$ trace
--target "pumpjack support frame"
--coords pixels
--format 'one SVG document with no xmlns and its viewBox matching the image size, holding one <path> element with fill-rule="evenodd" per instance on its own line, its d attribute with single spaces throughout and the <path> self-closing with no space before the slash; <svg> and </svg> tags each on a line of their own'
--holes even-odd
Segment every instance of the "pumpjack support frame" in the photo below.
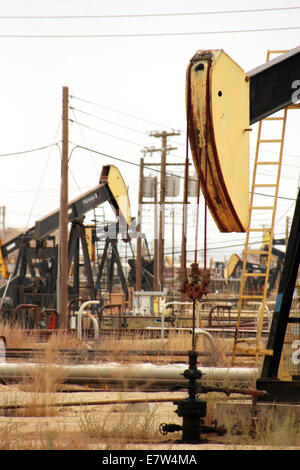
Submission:
<svg viewBox="0 0 300 470">
<path fill-rule="evenodd" d="M 274 354 L 265 356 L 262 369 L 261 375 L 257 382 L 257 388 L 260 390 L 266 390 L 269 394 L 259 399 L 262 401 L 270 401 L 294 403 L 300 403 L 300 378 L 291 381 L 279 380 L 278 375 L 280 362 L 282 354 L 287 327 L 289 323 L 296 323 L 300 324 L 300 318 L 289 317 L 299 268 L 300 258 L 300 189 L 296 201 L 295 209 L 286 251 L 285 259 L 280 280 L 276 302 L 269 334 L 267 345 L 267 350 L 272 350 Z"/>
</svg>

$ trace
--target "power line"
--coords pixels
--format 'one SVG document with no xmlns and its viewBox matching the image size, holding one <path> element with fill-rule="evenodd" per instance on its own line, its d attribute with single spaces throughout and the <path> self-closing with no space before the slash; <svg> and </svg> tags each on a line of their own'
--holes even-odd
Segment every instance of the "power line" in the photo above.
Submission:
<svg viewBox="0 0 300 470">
<path fill-rule="evenodd" d="M 143 144 L 126 139 L 118 136 L 114 136 L 114 135 L 100 130 L 85 124 L 78 121 L 76 120 L 70 119 L 68 120 L 72 123 L 76 123 L 79 126 L 81 126 L 88 129 L 99 133 L 125 142 L 128 143 L 141 147 L 143 146 Z"/>
<path fill-rule="evenodd" d="M 107 154 L 88 147 L 87 147 L 70 142 L 72 144 L 76 147 L 74 148 L 80 148 L 87 151 L 98 154 L 99 155 L 104 156 L 111 159 L 124 163 L 138 167 L 140 167 L 139 163 L 134 162 L 124 159 Z M 161 173 L 161 170 L 151 167 L 144 165 L 144 168 L 150 170 L 154 172 Z M 183 179 L 184 177 L 180 175 L 174 175 L 173 173 L 167 172 L 165 173 L 171 176 L 175 176 L 179 178 Z M 190 180 L 194 181 L 194 177 Z"/>
<path fill-rule="evenodd" d="M 80 127 L 81 126 L 88 129 L 101 134 L 133 145 L 138 146 L 140 147 L 143 152 L 144 148 L 146 151 L 145 145 L 128 139 L 105 132 L 88 125 L 72 119 L 69 119 L 70 122 L 75 123 Z M 184 158 L 183 156 L 173 154 L 173 157 Z M 168 149 L 167 147 L 167 152 L 170 151 L 169 147 Z M 147 135 L 146 132 L 145 135 Z"/>
<path fill-rule="evenodd" d="M 109 124 L 123 128 L 123 129 L 138 133 L 141 134 L 146 135 L 149 134 L 145 131 L 138 130 L 121 124 L 115 122 L 101 117 L 96 115 L 79 109 L 74 107 L 70 106 L 70 110 L 78 112 L 95 119 L 103 121 Z"/>
<path fill-rule="evenodd" d="M 144 136 L 149 135 L 149 131 L 141 130 L 118 123 L 114 121 L 109 120 L 97 115 L 82 110 L 72 106 L 68 107 L 73 113 L 73 114 L 76 119 L 75 112 L 75 111 L 83 114 L 87 116 L 104 122 L 111 125 L 116 126 L 129 131 L 132 132 L 140 134 Z M 186 144 L 177 141 L 173 141 L 174 144 L 185 147 Z M 181 156 L 173 154 L 173 157 L 183 158 L 185 157 Z M 134 118 L 138 120 L 140 118 Z M 166 125 L 165 128 L 167 127 Z"/>
<path fill-rule="evenodd" d="M 71 97 L 78 100 L 113 112 L 130 118 L 148 123 L 161 127 L 168 128 L 174 130 L 174 127 L 166 126 L 159 124 L 155 122 L 146 120 L 146 119 L 123 112 L 110 107 L 105 106 L 88 100 L 76 97 L 72 95 Z M 96 115 L 71 106 L 70 107 L 74 114 L 74 110 L 75 111 L 105 122 L 123 128 L 123 129 L 138 133 L 143 135 L 147 135 L 147 132 L 138 130 L 128 126 L 123 125 Z M 122 138 L 104 132 L 82 123 L 76 121 L 78 125 L 81 125 L 92 130 L 120 140 Z M 177 145 L 185 147 L 186 144 L 176 141 L 172 141 Z M 143 145 L 126 139 L 127 143 L 131 143 L 135 145 Z M 183 156 L 179 155 L 173 154 L 173 157 L 184 158 Z M 284 155 L 296 157 L 296 155 L 286 154 Z M 266 152 L 274 153 L 273 151 L 263 150 Z M 286 164 L 286 166 L 292 167 L 292 165 Z M 182 134 L 182 130 L 178 129 Z"/>
<path fill-rule="evenodd" d="M 227 10 L 213 11 L 190 12 L 158 13 L 130 14 L 104 15 L 36 15 L 32 16 L 28 15 L 1 15 L 0 19 L 69 19 L 103 19 L 126 18 L 133 18 L 156 17 L 166 17 L 189 16 L 205 15 L 228 14 L 233 14 L 256 13 L 260 12 L 283 11 L 295 10 L 300 9 L 300 7 L 295 7 L 291 6 L 291 7 L 264 8 L 258 9 Z"/>
<path fill-rule="evenodd" d="M 87 147 L 70 142 L 71 143 L 76 147 L 74 148 L 80 148 L 87 151 L 95 153 L 108 158 L 138 167 L 140 167 L 139 163 L 134 162 L 124 159 L 107 154 Z M 155 168 L 144 165 L 144 168 L 158 173 L 162 173 L 160 169 L 155 169 Z M 167 172 L 166 173 L 166 174 L 172 176 L 176 176 L 177 178 L 184 179 L 184 176 L 178 175 L 174 175 L 173 173 Z M 296 199 L 280 196 L 278 196 L 278 199 L 282 199 L 295 201 L 294 200 Z M 263 194 L 257 193 L 258 195 L 265 196 L 270 196 L 267 194 Z M 192 181 L 194 181 L 194 177 L 190 178 L 188 178 Z"/>
<path fill-rule="evenodd" d="M 32 39 L 36 38 L 43 39 L 74 39 L 79 38 L 83 39 L 96 38 L 114 38 L 147 37 L 164 37 L 187 36 L 207 35 L 228 34 L 242 33 L 286 31 L 299 30 L 300 26 L 292 26 L 290 27 L 257 28 L 251 29 L 221 30 L 209 31 L 180 32 L 158 33 L 131 33 L 91 34 L 1 34 L 0 38 L 8 38 L 23 39 L 27 38 Z"/>
<path fill-rule="evenodd" d="M 159 123 L 144 119 L 145 118 L 138 117 L 134 115 L 120 111 L 110 107 L 85 99 L 77 97 L 71 94 L 70 98 L 73 99 L 78 100 L 97 107 L 105 109 L 124 116 L 150 124 L 157 126 L 174 130 L 174 128 L 164 124 L 159 124 Z M 182 130 L 178 129 L 180 132 L 184 132 Z"/>
<path fill-rule="evenodd" d="M 44 146 L 27 150 L 16 152 L 9 153 L 5 154 L 0 154 L 0 157 L 15 156 L 34 152 L 46 149 L 59 144 L 60 142 L 61 141 Z"/>
</svg>

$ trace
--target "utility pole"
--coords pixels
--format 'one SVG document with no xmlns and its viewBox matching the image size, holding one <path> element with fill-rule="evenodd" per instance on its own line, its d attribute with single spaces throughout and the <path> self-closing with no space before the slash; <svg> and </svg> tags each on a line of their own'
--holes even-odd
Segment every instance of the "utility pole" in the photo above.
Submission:
<svg viewBox="0 0 300 470">
<path fill-rule="evenodd" d="M 4 242 L 5 236 L 5 224 L 6 210 L 6 206 L 0 206 L 0 224 L 1 232 L 2 242 Z"/>
<path fill-rule="evenodd" d="M 168 137 L 180 135 L 180 132 L 170 132 L 164 131 L 160 132 L 156 132 L 150 133 L 150 136 L 162 139 L 161 152 L 161 167 L 160 190 L 160 207 L 159 230 L 159 275 L 160 287 L 163 291 L 164 283 L 164 235 L 165 203 L 166 181 L 166 161 L 167 151 L 171 150 L 167 147 L 167 139 Z"/>
<path fill-rule="evenodd" d="M 137 250 L 136 273 L 136 291 L 139 292 L 142 290 L 142 213 L 143 191 L 143 182 L 144 178 L 143 174 L 144 160 L 142 157 L 140 160 L 140 167 L 139 188 L 138 211 L 138 221 L 136 229 L 137 235 Z"/>
<path fill-rule="evenodd" d="M 183 301 L 185 297 L 185 293 L 182 290 L 185 284 L 187 277 L 186 260 L 187 262 L 186 255 L 186 249 L 187 231 L 187 227 L 188 193 L 189 168 L 189 160 L 186 154 L 185 164 L 184 183 L 184 192 L 183 211 L 182 230 L 181 253 L 180 281 L 181 299 Z"/>
<path fill-rule="evenodd" d="M 158 229 L 158 221 L 157 200 L 157 177 L 155 176 L 153 180 L 154 190 L 154 255 L 153 276 L 153 288 L 154 292 L 159 290 L 158 283 Z"/>
<path fill-rule="evenodd" d="M 62 148 L 61 171 L 61 182 L 60 205 L 59 243 L 59 300 L 60 326 L 63 329 L 67 329 L 68 325 L 68 160 L 69 156 L 68 145 L 69 137 L 68 126 L 69 122 L 68 115 L 68 106 L 69 92 L 68 87 L 63 87 L 62 104 Z"/>
</svg>

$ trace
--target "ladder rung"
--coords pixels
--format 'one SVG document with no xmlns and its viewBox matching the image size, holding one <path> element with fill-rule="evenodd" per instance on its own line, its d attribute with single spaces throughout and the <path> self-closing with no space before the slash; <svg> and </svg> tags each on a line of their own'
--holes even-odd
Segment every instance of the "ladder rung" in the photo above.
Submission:
<svg viewBox="0 0 300 470">
<path fill-rule="evenodd" d="M 256 339 L 254 338 L 238 338 L 234 341 L 237 343 L 256 343 Z"/>
<path fill-rule="evenodd" d="M 268 60 L 269 60 L 269 56 L 272 54 L 281 54 L 289 52 L 287 51 L 289 50 L 285 50 L 279 49 L 281 50 L 275 49 L 276 50 L 271 49 L 273 50 L 268 50 L 267 52 L 268 56 Z"/>
<path fill-rule="evenodd" d="M 271 121 L 272 119 L 272 121 L 277 120 L 284 120 L 284 117 L 267 117 L 262 120 L 267 120 Z"/>
<path fill-rule="evenodd" d="M 272 231 L 272 228 L 248 228 L 248 231 L 259 232 L 263 232 Z"/>
<path fill-rule="evenodd" d="M 253 210 L 274 210 L 274 206 L 251 206 L 253 207 L 249 207 Z"/>
<path fill-rule="evenodd" d="M 252 186 L 257 187 L 275 187 L 278 185 L 274 184 L 255 184 Z"/>
<path fill-rule="evenodd" d="M 265 349 L 260 349 L 262 348 L 255 349 L 237 348 L 236 347 L 235 352 L 243 353 L 245 355 L 250 356 L 254 356 L 257 354 L 261 355 L 265 355 L 272 356 L 273 354 L 273 350 Z"/>
<path fill-rule="evenodd" d="M 278 165 L 281 163 L 278 161 L 259 161 L 254 164 L 258 165 Z"/>
<path fill-rule="evenodd" d="M 259 139 L 258 142 L 261 143 L 281 143 L 282 141 L 282 139 Z"/>
<path fill-rule="evenodd" d="M 268 254 L 269 252 L 270 251 L 263 250 L 247 249 L 243 250 L 246 252 L 244 253 L 257 254 Z"/>
<path fill-rule="evenodd" d="M 253 273 L 246 272 L 248 273 L 244 273 L 243 276 L 248 277 L 266 277 L 267 275 L 267 273 L 261 273 L 251 272 Z"/>
<path fill-rule="evenodd" d="M 248 299 L 263 299 L 264 296 L 260 294 L 258 296 L 258 294 L 256 295 L 242 295 L 241 298 Z"/>
</svg>

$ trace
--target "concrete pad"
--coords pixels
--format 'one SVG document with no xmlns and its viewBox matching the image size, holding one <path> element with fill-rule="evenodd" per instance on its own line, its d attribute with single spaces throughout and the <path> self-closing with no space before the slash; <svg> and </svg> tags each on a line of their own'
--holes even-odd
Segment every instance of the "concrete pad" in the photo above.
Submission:
<svg viewBox="0 0 300 470">
<path fill-rule="evenodd" d="M 251 424 L 251 422 L 253 407 L 251 400 L 246 400 L 244 401 L 231 401 L 217 402 L 215 407 L 214 418 L 217 422 L 218 426 L 224 425 L 225 427 L 242 425 L 243 427 Z M 260 419 L 270 419 L 275 416 L 278 419 L 284 419 L 290 416 L 290 418 L 294 418 L 296 422 L 300 424 L 300 404 L 284 404 L 262 403 L 263 402 L 257 404 L 255 409 L 257 418 Z"/>
<path fill-rule="evenodd" d="M 155 405 L 154 403 L 150 403 L 144 402 L 142 403 L 131 403 L 127 405 L 126 406 L 124 410 L 125 412 L 130 413 L 150 413 L 154 411 L 156 406 Z"/>
</svg>

